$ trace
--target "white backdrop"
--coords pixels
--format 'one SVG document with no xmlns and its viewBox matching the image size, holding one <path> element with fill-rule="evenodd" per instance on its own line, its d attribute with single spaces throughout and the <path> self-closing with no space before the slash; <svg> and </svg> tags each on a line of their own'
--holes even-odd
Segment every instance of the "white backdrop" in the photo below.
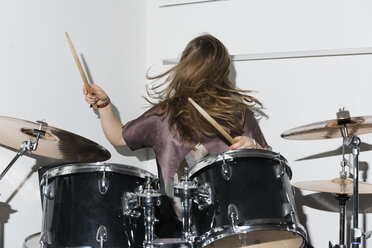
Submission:
<svg viewBox="0 0 372 248">
<path fill-rule="evenodd" d="M 152 72 L 162 71 L 169 66 L 162 66 L 162 60 L 178 57 L 189 40 L 204 32 L 210 33 L 222 40 L 233 55 L 326 49 L 372 47 L 371 17 L 372 5 L 371 1 L 355 1 L 337 0 L 321 1 L 229 0 L 160 7 L 174 0 L 110 0 L 105 2 L 94 0 L 33 1 L 19 0 L 2 0 L 0 4 L 0 82 L 2 97 L 1 115 L 33 121 L 44 119 L 51 125 L 86 137 L 106 147 L 112 154 L 111 162 L 135 165 L 155 172 L 153 161 L 146 161 L 149 151 L 131 152 L 125 149 L 116 149 L 109 144 L 100 130 L 99 121 L 84 102 L 81 92 L 82 82 L 63 33 L 67 30 L 78 52 L 83 54 L 91 75 L 92 81 L 100 85 L 108 92 L 124 123 L 143 112 L 144 101 L 140 96 L 145 95 L 146 71 L 149 66 Z M 236 83 L 240 88 L 258 90 L 255 96 L 263 102 L 265 116 L 260 121 L 260 125 L 270 145 L 288 159 L 294 173 L 293 181 L 328 180 L 337 177 L 341 156 L 316 156 L 321 158 L 295 161 L 306 157 L 327 152 L 333 153 L 342 144 L 340 139 L 315 141 L 288 141 L 280 138 L 280 132 L 304 124 L 335 118 L 335 114 L 340 107 L 347 107 L 353 116 L 372 114 L 371 105 L 372 55 L 333 57 L 234 62 Z M 0 183 L 0 248 L 21 247 L 24 237 L 40 231 L 41 221 L 41 210 L 37 176 L 32 169 L 35 165 L 47 165 L 50 161 L 39 161 L 23 156 L 14 166 Z M 305 191 L 296 194 L 301 221 L 307 228 L 313 247 L 327 247 L 329 240 L 338 243 L 338 213 L 328 211 L 335 203 L 332 196 Z M 365 149 L 360 156 L 364 171 L 360 173 L 367 182 L 372 182 L 369 166 L 372 156 L 369 146 L 372 142 L 372 134 L 361 136 Z M 0 147 L 1 169 L 15 156 L 15 152 Z M 362 226 L 366 232 L 372 229 L 370 214 L 360 216 Z M 361 210 L 369 212 L 371 198 L 362 197 Z M 370 240 L 363 247 L 372 247 Z"/>
<path fill-rule="evenodd" d="M 275 1 L 254 1 L 239 0 L 213 1 L 164 7 L 159 6 L 175 2 L 165 0 L 149 2 L 148 53 L 148 64 L 153 65 L 157 62 L 161 71 L 161 60 L 168 61 L 179 56 L 182 50 L 189 40 L 205 32 L 212 34 L 224 42 L 231 54 L 241 57 L 245 55 L 262 54 L 269 58 L 272 53 L 284 52 L 359 48 L 372 47 L 371 18 L 372 3 L 368 1 Z M 281 133 L 291 128 L 319 121 L 334 119 L 339 108 L 346 107 L 353 116 L 371 115 L 372 54 L 361 56 L 349 56 L 247 61 L 234 61 L 236 85 L 241 88 L 259 91 L 253 95 L 264 103 L 264 113 L 259 122 L 267 140 L 274 150 L 287 158 L 294 174 L 292 181 L 330 180 L 339 176 L 341 156 L 335 151 L 343 144 L 341 139 L 310 141 L 291 141 L 280 138 Z M 338 243 L 338 224 L 337 203 L 332 195 L 307 191 L 298 191 L 296 197 L 298 212 L 303 225 L 307 228 L 311 243 L 315 247 L 328 247 L 328 242 Z M 372 134 L 361 136 L 364 151 L 359 155 L 362 166 L 361 177 L 368 182 L 372 182 L 371 172 L 368 168 L 372 158 L 371 148 Z M 372 222 L 370 214 L 360 214 L 360 227 L 367 231 L 372 229 Z M 371 197 L 361 197 L 360 206 L 361 212 L 370 212 Z M 368 241 L 363 247 L 372 247 L 372 242 Z M 351 217 L 348 217 L 348 236 Z M 317 158 L 301 160 L 311 156 Z"/>
<path fill-rule="evenodd" d="M 146 2 L 135 0 L 112 0 L 108 1 L 88 0 L 68 0 L 58 1 L 36 0 L 5 0 L 0 2 L 0 69 L 1 115 L 32 121 L 44 119 L 52 126 L 78 134 L 94 141 L 107 148 L 113 156 L 108 162 L 138 165 L 145 162 L 140 162 L 136 155 L 142 160 L 148 156 L 146 151 L 131 153 L 124 149 L 118 151 L 130 155 L 126 157 L 119 154 L 105 138 L 100 128 L 99 120 L 83 99 L 82 90 L 83 84 L 65 36 L 65 31 L 68 31 L 78 53 L 83 54 L 94 82 L 102 86 L 110 95 L 116 107 L 124 112 L 119 114 L 124 123 L 143 111 L 143 101 L 140 96 L 145 94 L 146 50 Z M 56 161 L 37 161 L 25 156 L 20 158 L 0 183 L 0 198 L 1 248 L 10 248 L 21 247 L 25 237 L 41 230 L 41 208 L 37 174 L 31 170 L 36 165 L 47 165 Z M 16 153 L 0 146 L 1 170 L 9 163 Z M 16 135 L 16 130 L 8 130 Z"/>
</svg>

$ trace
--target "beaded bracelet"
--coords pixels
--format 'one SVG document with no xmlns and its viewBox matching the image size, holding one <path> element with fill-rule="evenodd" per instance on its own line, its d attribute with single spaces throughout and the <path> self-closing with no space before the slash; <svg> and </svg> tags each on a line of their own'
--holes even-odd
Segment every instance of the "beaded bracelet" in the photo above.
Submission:
<svg viewBox="0 0 372 248">
<path fill-rule="evenodd" d="M 99 108 L 103 108 L 110 104 L 111 102 L 109 97 L 108 97 L 103 104 L 99 105 L 96 106 Z"/>
</svg>

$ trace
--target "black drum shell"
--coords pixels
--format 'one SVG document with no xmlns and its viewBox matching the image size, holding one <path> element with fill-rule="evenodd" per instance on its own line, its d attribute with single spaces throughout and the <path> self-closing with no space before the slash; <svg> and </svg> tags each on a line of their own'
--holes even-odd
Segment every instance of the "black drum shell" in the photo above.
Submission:
<svg viewBox="0 0 372 248">
<path fill-rule="evenodd" d="M 47 185 L 53 188 L 54 193 L 54 197 L 51 199 L 44 197 L 45 214 L 44 219 L 45 225 L 44 230 L 47 231 L 51 247 L 55 248 L 66 247 L 100 247 L 100 243 L 96 240 L 97 232 L 100 226 L 104 226 L 107 231 L 107 239 L 104 243 L 105 247 L 141 247 L 144 239 L 144 225 L 142 216 L 138 218 L 128 217 L 123 214 L 123 197 L 128 192 L 135 192 L 145 181 L 143 175 L 137 174 L 129 168 L 129 173 L 122 169 L 118 170 L 112 169 L 113 165 L 108 165 L 104 173 L 109 185 L 107 192 L 103 194 L 99 188 L 99 180 L 103 178 L 102 165 L 83 165 L 88 168 L 87 171 L 81 170 L 71 173 L 68 172 L 48 179 Z M 68 171 L 67 166 L 60 166 L 62 170 Z M 98 171 L 91 171 L 92 168 L 97 168 Z M 120 168 L 120 165 L 115 165 L 115 168 Z"/>
<path fill-rule="evenodd" d="M 192 180 L 196 180 L 199 185 L 209 184 L 211 191 L 211 196 L 212 204 L 203 209 L 197 204 L 193 202 L 192 211 L 193 221 L 198 236 L 208 239 L 208 235 L 215 229 L 232 227 L 231 210 L 231 206 L 237 210 L 238 217 L 234 220 L 234 224 L 239 227 L 248 227 L 252 230 L 271 229 L 286 229 L 299 224 L 289 178 L 290 170 L 285 159 L 278 154 L 268 151 L 253 150 L 237 150 L 211 156 L 193 167 L 191 169 L 189 174 Z M 306 231 L 299 229 L 300 234 L 306 238 Z M 228 168 L 228 173 L 223 173 L 224 168 Z"/>
</svg>

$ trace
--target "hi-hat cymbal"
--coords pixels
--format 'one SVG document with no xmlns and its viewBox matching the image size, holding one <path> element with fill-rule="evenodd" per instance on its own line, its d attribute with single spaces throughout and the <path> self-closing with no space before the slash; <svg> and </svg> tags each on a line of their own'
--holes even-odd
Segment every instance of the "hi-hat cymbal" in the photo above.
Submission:
<svg viewBox="0 0 372 248">
<path fill-rule="evenodd" d="M 112 155 L 102 146 L 90 140 L 75 134 L 50 126 L 46 126 L 41 130 L 45 131 L 45 136 L 40 137 L 37 148 L 37 149 L 31 153 L 49 158 L 71 162 L 96 162 L 108 160 Z M 0 145 L 18 150 L 23 142 L 30 140 L 34 143 L 36 135 L 33 132 L 34 129 L 38 129 L 41 124 L 15 118 L 0 116 Z"/>
<path fill-rule="evenodd" d="M 337 194 L 345 194 L 352 195 L 353 193 L 353 179 L 349 178 L 345 179 L 337 178 L 334 179 L 329 181 L 325 180 L 326 181 L 311 181 L 297 182 L 293 184 L 292 185 L 297 188 L 307 190 L 318 192 L 323 192 Z M 359 194 L 372 194 L 372 184 L 370 184 L 363 182 L 359 182 L 358 186 L 359 188 Z"/>
<path fill-rule="evenodd" d="M 323 139 L 338 138 L 343 137 L 343 124 L 340 124 L 338 119 L 331 120 L 323 121 L 297 127 L 286 131 L 281 134 L 282 138 L 297 140 L 314 140 Z M 350 136 L 355 136 L 363 134 L 372 133 L 372 116 L 361 116 L 359 117 L 350 117 L 349 121 L 346 125 Z"/>
</svg>

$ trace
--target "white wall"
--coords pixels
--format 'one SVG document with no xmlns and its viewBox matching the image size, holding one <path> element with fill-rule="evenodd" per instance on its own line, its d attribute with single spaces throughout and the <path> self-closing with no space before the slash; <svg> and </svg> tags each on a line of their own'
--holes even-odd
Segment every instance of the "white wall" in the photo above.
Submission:
<svg viewBox="0 0 372 248">
<path fill-rule="evenodd" d="M 64 0 L 58 1 L 36 0 L 0 0 L 0 69 L 1 115 L 32 121 L 44 119 L 52 126 L 81 135 L 106 147 L 112 154 L 111 162 L 134 165 L 140 165 L 147 162 L 139 162 L 138 155 L 141 159 L 147 157 L 147 151 L 129 153 L 129 157 L 123 157 L 107 142 L 100 128 L 99 120 L 83 100 L 82 89 L 83 84 L 66 40 L 65 31 L 68 31 L 78 53 L 84 55 L 94 82 L 102 86 L 110 95 L 114 104 L 120 111 L 121 120 L 125 122 L 135 117 L 142 111 L 143 101 L 140 96 L 144 94 L 146 63 L 146 2 L 134 0 L 112 0 L 108 1 L 88 0 Z M 0 222 L 5 223 L 1 232 L 0 247 L 10 248 L 21 247 L 25 237 L 41 230 L 41 208 L 37 174 L 30 169 L 36 164 L 47 165 L 52 162 L 38 161 L 25 156 L 20 158 L 0 183 Z M 1 147 L 0 150 L 1 170 L 9 163 L 16 153 Z M 6 201 L 16 213 L 7 214 Z M 16 135 L 18 130 L 9 130 Z M 128 153 L 125 149 L 120 153 Z"/>
<path fill-rule="evenodd" d="M 171 1 L 150 1 L 148 19 L 148 63 L 160 71 L 169 67 L 161 65 L 161 60 L 178 57 L 189 40 L 204 32 L 214 35 L 224 42 L 232 55 L 281 52 L 372 47 L 371 16 L 372 5 L 371 1 L 293 1 L 289 0 L 279 1 L 265 1 L 227 0 L 169 7 L 158 7 Z M 236 72 L 236 83 L 240 88 L 260 91 L 255 96 L 265 104 L 263 111 L 267 116 L 260 119 L 260 125 L 269 143 L 275 151 L 280 153 L 287 158 L 294 173 L 293 182 L 319 180 L 329 180 L 337 177 L 340 169 L 341 156 L 331 156 L 308 160 L 296 161 L 302 158 L 336 150 L 342 143 L 341 139 L 310 141 L 293 141 L 281 139 L 280 134 L 289 129 L 305 124 L 336 118 L 336 113 L 340 107 L 347 107 L 353 116 L 372 115 L 371 107 L 372 55 L 358 56 L 332 57 L 233 62 Z M 311 242 L 314 247 L 328 247 L 328 240 L 338 244 L 338 213 L 324 210 L 336 204 L 332 195 L 305 191 L 297 193 L 296 199 L 300 208 L 298 212 L 303 223 L 307 228 Z M 367 167 L 366 182 L 372 182 L 372 174 L 368 167 L 372 158 L 372 151 L 364 151 L 359 155 L 364 168 Z M 370 214 L 360 215 L 360 227 L 367 231 L 372 229 L 372 220 Z M 371 198 L 367 196 L 361 199 L 361 211 L 368 211 Z M 366 147 L 372 142 L 372 134 L 360 136 Z M 363 247 L 372 247 L 372 242 L 368 241 Z"/>
<path fill-rule="evenodd" d="M 233 55 L 243 54 L 343 48 L 372 47 L 371 29 L 371 1 L 321 0 L 309 1 L 229 0 L 159 8 L 159 4 L 171 1 L 150 0 L 146 1 L 130 0 L 90 1 L 0 0 L 0 69 L 1 115 L 19 118 L 32 121 L 44 119 L 51 125 L 86 137 L 106 147 L 112 154 L 111 162 L 141 166 L 155 173 L 153 163 L 145 161 L 149 151 L 131 152 L 121 149 L 117 151 L 108 143 L 100 130 L 99 121 L 84 102 L 81 94 L 82 82 L 63 33 L 67 30 L 77 50 L 84 55 L 94 82 L 106 89 L 120 113 L 123 123 L 142 113 L 146 69 L 151 66 L 153 72 L 162 71 L 167 67 L 162 65 L 162 59 L 176 58 L 189 40 L 203 32 L 209 32 L 223 41 Z M 238 87 L 260 91 L 254 95 L 264 103 L 267 117 L 260 120 L 261 127 L 270 145 L 287 158 L 294 172 L 293 181 L 316 180 L 328 180 L 338 175 L 340 156 L 334 156 L 302 161 L 295 161 L 311 155 L 336 150 L 341 144 L 341 140 L 303 141 L 288 141 L 280 138 L 280 133 L 290 128 L 300 125 L 333 118 L 338 108 L 346 106 L 354 116 L 371 114 L 371 104 L 370 91 L 372 56 L 362 56 L 234 62 Z M 0 212 L 0 223 L 5 223 L 0 233 L 5 235 L 0 242 L 0 248 L 20 247 L 25 237 L 41 230 L 41 212 L 37 176 L 31 169 L 35 165 L 51 163 L 43 160 L 37 161 L 24 155 L 14 166 L 0 183 L 0 209 L 5 210 L 7 202 L 15 213 Z M 338 240 L 338 217 L 337 213 L 301 206 L 301 217 L 305 221 L 313 246 L 326 247 L 329 240 L 336 244 Z M 296 197 L 298 202 L 309 205 L 316 205 L 315 199 L 320 199 L 325 206 L 334 205 L 331 196 L 304 191 Z M 14 156 L 16 152 L 0 147 L 1 168 L 5 167 Z M 372 220 L 369 214 L 360 219 L 365 231 L 372 229 Z M 361 160 L 367 169 L 372 156 L 371 151 L 361 152 Z M 363 142 L 371 144 L 371 134 L 361 136 Z M 368 211 L 368 197 L 364 197 L 363 209 Z M 371 171 L 367 170 L 367 181 L 371 181 Z M 372 247 L 371 240 L 363 247 Z"/>
</svg>

